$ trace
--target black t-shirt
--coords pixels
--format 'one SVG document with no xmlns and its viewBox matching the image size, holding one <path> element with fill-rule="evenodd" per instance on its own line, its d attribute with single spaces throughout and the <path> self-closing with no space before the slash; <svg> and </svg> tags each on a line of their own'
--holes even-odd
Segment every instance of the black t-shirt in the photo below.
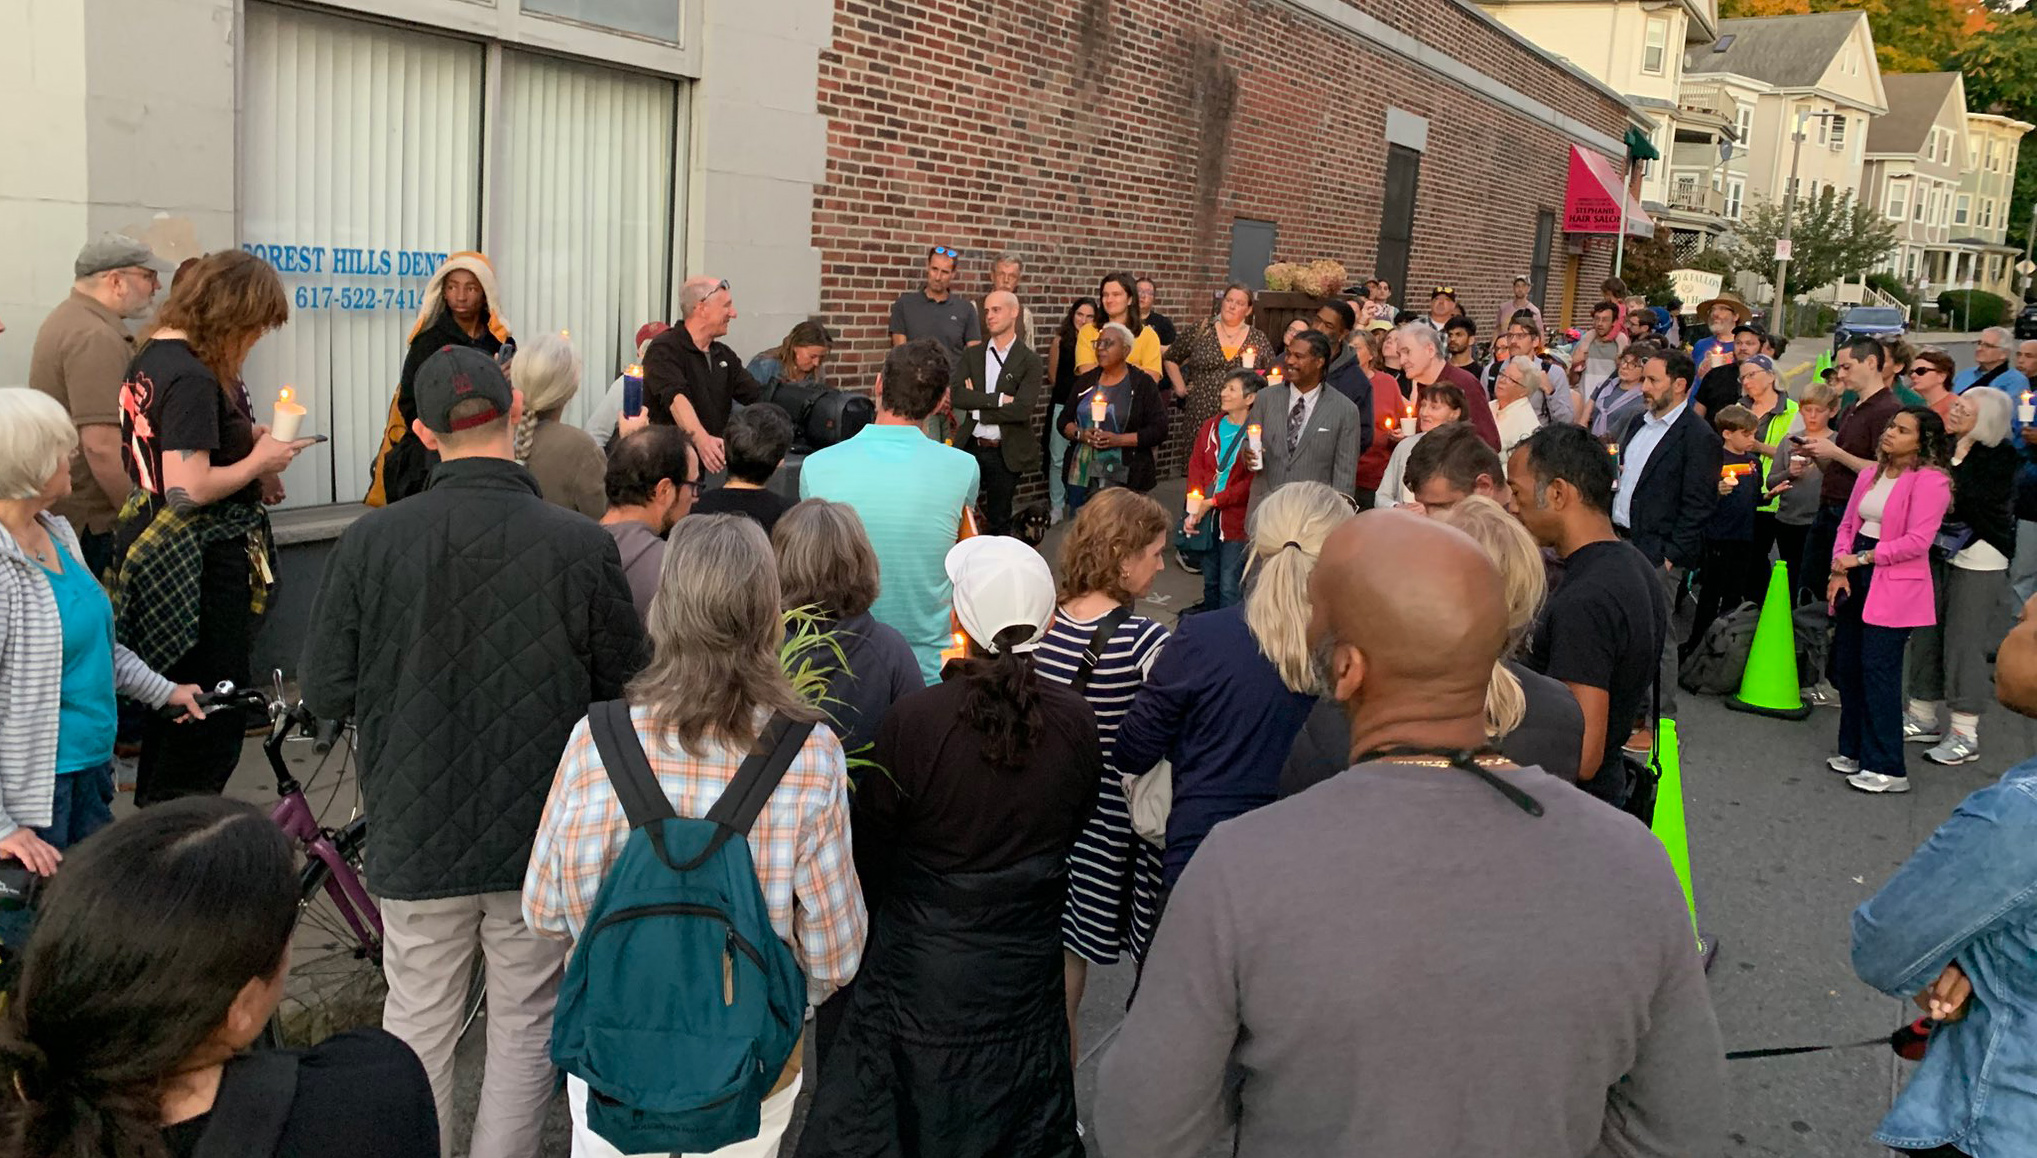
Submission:
<svg viewBox="0 0 2037 1158">
<path fill-rule="evenodd" d="M 213 466 L 228 466 L 247 458 L 254 446 L 254 422 L 245 389 L 238 384 L 227 391 L 182 339 L 161 339 L 150 342 L 131 362 L 121 391 L 123 463 L 130 478 L 156 498 L 164 496 L 163 457 L 171 451 L 208 451 Z M 260 482 L 251 482 L 233 497 L 259 501 Z"/>
<path fill-rule="evenodd" d="M 1715 422 L 1721 410 L 1740 401 L 1742 394 L 1739 362 L 1733 362 L 1715 368 L 1704 374 L 1693 396 L 1693 401 L 1704 407 L 1707 419 Z"/>
<path fill-rule="evenodd" d="M 1668 622 L 1667 595 L 1645 556 L 1628 542 L 1615 540 L 1588 544 L 1566 556 L 1563 581 L 1550 596 L 1537 623 L 1526 664 L 1554 680 L 1607 690 L 1609 700 L 1603 760 L 1596 775 L 1579 786 L 1602 799 L 1617 801 L 1627 784 L 1619 752 L 1639 715 L 1651 701 Z"/>
<path fill-rule="evenodd" d="M 1176 326 L 1167 316 L 1156 311 L 1146 314 L 1142 319 L 1145 326 L 1154 330 L 1158 341 L 1164 347 L 1171 346 L 1176 342 L 1178 335 Z"/>
<path fill-rule="evenodd" d="M 301 1053 L 294 1100 L 276 1154 L 292 1158 L 353 1158 L 371 1155 L 377 1158 L 440 1158 L 439 1130 L 432 1091 L 422 1064 L 407 1045 L 382 1029 L 370 1028 L 341 1033 Z M 172 1158 L 190 1158 L 213 1115 L 209 1112 L 162 1129 L 163 1140 Z"/>
<path fill-rule="evenodd" d="M 760 524 L 767 535 L 771 533 L 777 521 L 792 504 L 784 497 L 767 489 L 748 489 L 725 486 L 700 496 L 693 508 L 693 514 L 735 514 L 746 515 Z"/>
</svg>

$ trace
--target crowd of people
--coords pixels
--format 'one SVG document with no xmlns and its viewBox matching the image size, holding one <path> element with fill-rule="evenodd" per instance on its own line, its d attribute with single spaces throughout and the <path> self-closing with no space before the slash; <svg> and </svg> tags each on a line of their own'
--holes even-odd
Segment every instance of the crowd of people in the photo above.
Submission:
<svg viewBox="0 0 2037 1158">
<path fill-rule="evenodd" d="M 810 321 L 746 364 L 722 341 L 737 310 L 728 280 L 695 276 L 582 426 L 565 423 L 584 361 L 564 334 L 517 343 L 484 255 L 456 254 L 431 278 L 399 375 L 367 505 L 325 562 L 296 679 L 312 714 L 354 723 L 387 993 L 380 1020 L 295 1055 L 251 1050 L 287 984 L 296 887 L 282 834 L 253 808 L 220 799 L 250 721 L 202 706 L 199 687 L 249 680 L 254 634 L 278 584 L 267 511 L 309 438 L 274 438 L 241 381 L 249 350 L 290 315 L 276 271 L 238 250 L 189 263 L 139 334 L 164 272 L 145 245 L 115 235 L 80 252 L 75 291 L 38 334 L 30 387 L 0 395 L 0 853 L 52 879 L 0 1029 L 0 1155 L 204 1153 L 259 1119 L 285 1154 L 448 1153 L 455 1059 L 474 959 L 486 960 L 486 1049 L 470 1154 L 530 1157 L 563 1073 L 575 1154 L 777 1155 L 802 1095 L 811 1101 L 798 1155 L 1080 1155 L 1074 1076 L 1089 971 L 1130 958 L 1140 980 L 1088 1122 L 1111 1156 L 1196 1154 L 1228 1127 L 1239 1155 L 1696 1153 L 1714 1146 L 1724 1103 L 1721 1046 L 1683 892 L 1647 822 L 1656 725 L 1675 716 L 1679 669 L 1784 576 L 1789 606 L 1828 610 L 1829 672 L 1801 671 L 1804 700 L 1839 707 L 1833 769 L 1864 793 L 1906 791 L 1905 743 L 1940 765 L 1976 761 L 1990 669 L 2004 704 L 2037 712 L 2037 616 L 2005 633 L 2005 611 L 2037 587 L 2037 426 L 2021 399 L 2037 348 L 1988 331 L 1973 371 L 1898 341 L 1842 344 L 1829 379 L 1789 384 L 1774 336 L 1730 293 L 1697 306 L 1700 340 L 1611 278 L 1575 342 L 1553 345 L 1523 277 L 1485 348 L 1451 286 L 1406 312 L 1378 280 L 1266 337 L 1248 286 L 1223 286 L 1200 319 L 1160 315 L 1152 280 L 1112 271 L 1043 334 L 1022 299 L 1023 263 L 1001 254 L 980 297 L 956 291 L 961 252 L 939 245 L 895 306 L 870 423 L 786 469 L 796 431 L 772 392 L 819 384 L 832 336 Z M 2027 955 L 2030 803 L 2028 764 L 1971 802 L 1855 919 L 1860 976 L 1918 1001 L 1944 1027 L 1881 1137 L 1937 1157 L 2016 1153 L 2031 1106 L 1983 1064 L 2037 998 Z M 1165 624 L 1143 603 L 1170 559 L 1202 573 L 1202 600 Z M 1020 492 L 1039 490 L 1062 529 L 1050 558 L 1014 534 Z M 113 823 L 115 742 L 138 738 L 137 817 Z M 1164 445 L 1186 430 L 1187 509 L 1155 501 Z M 1379 1017 L 1416 977 L 1424 1015 Z"/>
</svg>

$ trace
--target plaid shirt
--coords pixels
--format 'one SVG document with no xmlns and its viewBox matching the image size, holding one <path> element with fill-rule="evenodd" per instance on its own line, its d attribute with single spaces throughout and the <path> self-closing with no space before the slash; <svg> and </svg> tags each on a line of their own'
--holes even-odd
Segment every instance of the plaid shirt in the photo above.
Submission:
<svg viewBox="0 0 2037 1158">
<path fill-rule="evenodd" d="M 825 725 L 817 725 L 794 759 L 748 836 L 765 904 L 775 932 L 791 946 L 807 978 L 810 998 L 816 1005 L 856 974 L 867 933 L 867 916 L 852 857 L 848 825 L 845 756 L 837 738 Z M 629 824 L 601 761 L 586 718 L 571 733 L 540 822 L 523 889 L 523 914 L 528 925 L 538 931 L 578 938 L 608 870 L 628 838 Z M 735 774 L 746 751 L 706 740 L 697 754 L 653 738 L 647 731 L 645 707 L 634 706 L 631 713 L 651 766 L 680 817 L 704 817 Z"/>
</svg>

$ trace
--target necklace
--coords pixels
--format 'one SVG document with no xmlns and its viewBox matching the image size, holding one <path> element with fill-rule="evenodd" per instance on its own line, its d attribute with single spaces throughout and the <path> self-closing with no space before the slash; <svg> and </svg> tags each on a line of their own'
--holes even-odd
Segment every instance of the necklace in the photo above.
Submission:
<svg viewBox="0 0 2037 1158">
<path fill-rule="evenodd" d="M 42 532 L 39 524 L 31 522 L 28 527 L 42 538 L 42 547 L 33 545 L 26 534 L 14 534 L 15 541 L 33 558 L 40 564 L 47 567 L 51 564 L 54 546 L 46 532 Z"/>
<path fill-rule="evenodd" d="M 1460 765 L 1448 758 L 1441 756 L 1383 756 L 1378 758 L 1382 762 L 1390 762 L 1414 766 L 1440 768 L 1459 767 Z M 1495 768 L 1511 766 L 1513 762 L 1502 755 L 1480 755 L 1473 757 L 1472 762 L 1484 768 Z"/>
</svg>

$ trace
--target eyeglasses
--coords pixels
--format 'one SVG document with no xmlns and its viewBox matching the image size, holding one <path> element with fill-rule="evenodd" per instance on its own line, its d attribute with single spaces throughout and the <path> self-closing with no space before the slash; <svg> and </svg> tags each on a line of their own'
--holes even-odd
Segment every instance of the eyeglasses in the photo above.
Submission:
<svg viewBox="0 0 2037 1158">
<path fill-rule="evenodd" d="M 675 480 L 675 489 L 680 488 L 691 488 L 696 498 L 702 493 L 702 483 L 698 480 L 689 479 L 687 480 Z"/>
<path fill-rule="evenodd" d="M 959 260 L 961 254 L 959 250 L 945 246 L 935 246 L 930 249 L 930 255 L 935 256 L 943 256 Z"/>
</svg>

